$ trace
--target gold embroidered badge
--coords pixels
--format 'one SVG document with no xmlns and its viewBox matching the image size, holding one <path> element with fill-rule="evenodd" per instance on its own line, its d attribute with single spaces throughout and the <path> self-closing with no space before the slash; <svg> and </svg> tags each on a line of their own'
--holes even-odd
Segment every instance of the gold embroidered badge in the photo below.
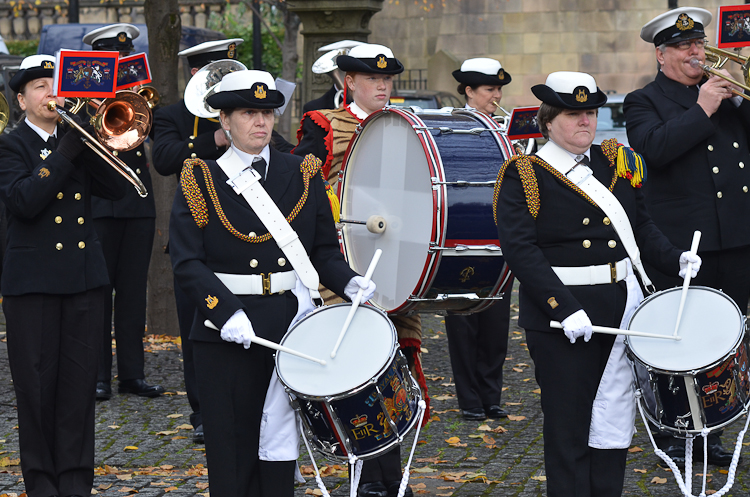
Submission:
<svg viewBox="0 0 750 497">
<path fill-rule="evenodd" d="M 685 31 L 694 28 L 694 20 L 688 16 L 685 12 L 679 15 L 675 25 L 679 31 Z"/>
<path fill-rule="evenodd" d="M 260 99 L 264 99 L 268 96 L 267 95 L 266 89 L 264 84 L 258 84 L 256 88 L 256 90 L 254 94 L 255 98 Z"/>
<path fill-rule="evenodd" d="M 227 58 L 232 59 L 236 58 L 235 57 L 235 51 L 236 47 L 235 43 L 231 43 L 228 47 Z"/>
<path fill-rule="evenodd" d="M 54 69 L 54 63 L 51 61 L 45 61 L 43 65 L 43 69 Z"/>
<path fill-rule="evenodd" d="M 584 103 L 587 102 L 588 98 L 588 93 L 586 89 L 584 88 L 579 88 L 579 89 L 575 97 L 576 101 L 580 103 Z"/>
<path fill-rule="evenodd" d="M 39 171 L 38 176 L 41 178 L 45 178 L 50 176 L 50 172 L 46 167 L 42 167 Z"/>
<path fill-rule="evenodd" d="M 125 42 L 127 39 L 127 37 L 125 33 L 123 32 L 124 33 L 119 33 L 118 37 L 118 41 L 121 42 Z"/>
<path fill-rule="evenodd" d="M 559 305 L 555 298 L 554 297 L 550 297 L 547 301 L 547 302 L 553 310 L 554 309 L 559 306 Z"/>
<path fill-rule="evenodd" d="M 40 157 L 44 160 L 52 153 L 49 149 L 45 148 L 40 151 Z"/>
<path fill-rule="evenodd" d="M 469 280 L 471 276 L 475 274 L 474 268 L 472 267 L 465 267 L 460 273 L 460 280 L 461 282 L 465 282 Z"/>
<path fill-rule="evenodd" d="M 384 55 L 380 55 L 382 56 L 379 56 L 376 63 L 377 67 L 381 69 L 385 69 L 387 67 L 387 63 L 386 59 Z"/>
<path fill-rule="evenodd" d="M 207 307 L 210 309 L 214 309 L 218 303 L 218 299 L 219 298 L 209 295 L 204 299 L 207 303 Z"/>
<path fill-rule="evenodd" d="M 498 73 L 498 77 L 500 80 L 504 80 L 504 70 L 502 69 L 500 69 Z"/>
</svg>

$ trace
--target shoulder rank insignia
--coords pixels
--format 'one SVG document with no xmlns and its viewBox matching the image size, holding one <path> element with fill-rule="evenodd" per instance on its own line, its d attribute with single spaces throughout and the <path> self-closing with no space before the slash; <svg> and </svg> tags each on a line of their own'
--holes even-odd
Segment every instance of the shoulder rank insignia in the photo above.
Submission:
<svg viewBox="0 0 750 497">
<path fill-rule="evenodd" d="M 214 296 L 209 295 L 204 299 L 207 303 L 207 307 L 210 309 L 214 309 L 217 305 L 219 300 L 218 297 L 214 297 Z"/>
<path fill-rule="evenodd" d="M 41 178 L 45 178 L 50 176 L 50 171 L 45 167 L 43 167 L 39 170 L 38 175 Z"/>
<path fill-rule="evenodd" d="M 47 156 L 49 156 L 52 152 L 52 151 L 46 148 L 45 148 L 41 150 L 39 156 L 44 160 L 46 160 Z"/>
</svg>

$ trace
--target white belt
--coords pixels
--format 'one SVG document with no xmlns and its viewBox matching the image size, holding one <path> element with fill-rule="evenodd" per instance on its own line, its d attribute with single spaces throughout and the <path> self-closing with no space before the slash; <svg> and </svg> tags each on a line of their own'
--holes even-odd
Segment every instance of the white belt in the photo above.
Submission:
<svg viewBox="0 0 750 497">
<path fill-rule="evenodd" d="M 285 272 L 275 273 L 246 275 L 240 274 L 214 273 L 224 285 L 235 295 L 268 295 L 294 289 L 296 285 L 296 278 L 294 270 Z"/>
<path fill-rule="evenodd" d="M 615 263 L 610 263 L 601 265 L 577 267 L 551 267 L 565 286 L 589 285 L 609 284 L 621 281 L 627 277 L 627 258 Z"/>
</svg>

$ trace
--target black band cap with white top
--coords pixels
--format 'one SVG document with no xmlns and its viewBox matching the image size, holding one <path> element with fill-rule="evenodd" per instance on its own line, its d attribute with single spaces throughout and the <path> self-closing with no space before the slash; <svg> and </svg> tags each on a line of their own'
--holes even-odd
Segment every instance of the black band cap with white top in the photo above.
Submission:
<svg viewBox="0 0 750 497">
<path fill-rule="evenodd" d="M 374 44 L 362 44 L 351 48 L 347 55 L 341 55 L 337 57 L 336 62 L 338 68 L 346 72 L 357 72 L 377 74 L 399 74 L 404 71 L 404 67 L 399 60 L 395 58 L 392 51 L 386 46 Z"/>
<path fill-rule="evenodd" d="M 532 87 L 532 93 L 543 102 L 552 106 L 575 110 L 583 110 L 599 108 L 606 103 L 607 97 L 597 86 L 594 78 L 588 73 L 560 71 L 552 73 L 548 76 L 545 84 L 536 85 Z"/>
<path fill-rule="evenodd" d="M 681 7 L 657 16 L 642 27 L 640 35 L 643 40 L 658 46 L 664 44 L 677 43 L 681 41 L 705 37 L 705 27 L 709 25 L 712 19 L 712 15 L 708 10 L 694 7 Z"/>
<path fill-rule="evenodd" d="M 510 74 L 503 69 L 499 61 L 488 58 L 474 58 L 465 60 L 459 70 L 453 71 L 452 76 L 459 82 L 471 87 L 475 87 L 484 85 L 497 86 L 502 86 L 510 83 L 512 79 Z"/>
<path fill-rule="evenodd" d="M 238 58 L 237 47 L 245 41 L 239 37 L 232 39 L 225 39 L 205 42 L 190 48 L 181 51 L 177 55 L 187 57 L 188 63 L 191 68 L 200 68 L 214 61 L 229 59 L 235 60 Z"/>
<path fill-rule="evenodd" d="M 94 50 L 100 50 L 124 52 L 132 52 L 133 48 L 133 40 L 137 38 L 140 34 L 140 30 L 135 26 L 131 24 L 121 23 L 117 23 L 98 28 L 87 33 L 83 38 L 83 43 L 91 45 Z"/>
<path fill-rule="evenodd" d="M 230 109 L 239 108 L 262 109 L 273 109 L 283 106 L 285 99 L 284 95 L 276 89 L 275 80 L 268 72 L 256 70 L 240 70 L 228 74 L 221 80 L 217 92 L 207 98 L 206 103 L 215 109 Z"/>
<path fill-rule="evenodd" d="M 54 77 L 55 65 L 55 57 L 48 55 L 39 54 L 26 57 L 21 63 L 19 71 L 12 77 L 8 84 L 13 91 L 18 94 L 26 83 L 35 79 L 48 77 L 50 78 Z"/>
</svg>

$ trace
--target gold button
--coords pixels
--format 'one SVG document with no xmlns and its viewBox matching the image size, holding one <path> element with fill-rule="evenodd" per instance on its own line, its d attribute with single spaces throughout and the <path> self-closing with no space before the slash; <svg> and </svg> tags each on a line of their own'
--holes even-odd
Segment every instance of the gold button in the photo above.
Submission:
<svg viewBox="0 0 750 497">
<path fill-rule="evenodd" d="M 55 246 L 58 251 L 61 250 L 62 250 L 63 246 L 62 243 L 57 243 L 56 246 Z"/>
<path fill-rule="evenodd" d="M 137 168 L 136 171 L 137 174 L 141 174 L 141 172 L 140 168 Z"/>
<path fill-rule="evenodd" d="M 198 156 L 194 153 L 192 153 L 191 156 L 191 158 L 195 158 Z"/>
<path fill-rule="evenodd" d="M 78 224 L 82 225 L 83 223 L 84 225 L 84 219 L 83 217 L 79 217 L 77 220 Z"/>
<path fill-rule="evenodd" d="M 744 166 L 744 162 L 739 162 L 739 166 L 740 168 L 744 168 L 745 164 Z"/>
<path fill-rule="evenodd" d="M 117 156 L 118 156 L 118 152 L 117 150 L 113 150 L 112 153 L 112 155 Z"/>
<path fill-rule="evenodd" d="M 85 242 L 81 241 L 78 244 L 79 249 L 84 249 L 85 247 Z"/>
<path fill-rule="evenodd" d="M 739 144 L 736 142 L 734 142 L 733 145 L 733 147 L 737 149 L 738 147 L 739 149 Z"/>
<path fill-rule="evenodd" d="M 141 157 L 142 156 L 142 152 L 141 151 L 137 151 L 136 153 L 137 157 Z"/>
<path fill-rule="evenodd" d="M 590 248 L 591 244 L 590 240 L 584 240 L 582 243 L 583 247 L 587 249 Z"/>
<path fill-rule="evenodd" d="M 189 150 L 190 149 L 193 149 L 194 147 L 194 145 L 191 141 L 188 145 Z"/>
<path fill-rule="evenodd" d="M 589 218 L 585 218 L 582 220 L 582 224 L 585 225 L 589 225 L 590 220 Z"/>
<path fill-rule="evenodd" d="M 720 169 L 716 166 L 715 165 L 712 169 L 712 170 L 714 174 L 718 174 L 719 170 Z"/>
<path fill-rule="evenodd" d="M 742 187 L 743 192 L 747 193 L 748 192 L 748 188 L 747 186 L 743 186 L 743 189 Z"/>
<path fill-rule="evenodd" d="M 603 222 L 604 225 L 609 226 L 611 223 L 610 219 L 608 217 L 604 217 L 602 222 Z"/>
<path fill-rule="evenodd" d="M 286 263 L 286 260 L 283 258 L 279 258 L 278 261 L 278 265 L 284 267 Z"/>
<path fill-rule="evenodd" d="M 79 193 L 76 193 L 74 196 L 75 200 L 80 200 L 82 197 L 83 196 Z"/>
<path fill-rule="evenodd" d="M 257 236 L 255 232 L 250 232 L 249 235 L 251 237 L 255 237 Z"/>
<path fill-rule="evenodd" d="M 258 261 L 256 259 L 252 259 L 249 263 L 250 267 L 254 268 L 258 266 Z"/>
<path fill-rule="evenodd" d="M 716 195 L 719 199 L 723 197 L 723 195 L 721 191 L 718 191 Z"/>
<path fill-rule="evenodd" d="M 190 140 L 194 140 L 195 138 L 196 137 L 192 135 L 190 136 L 189 137 Z"/>
<path fill-rule="evenodd" d="M 609 240 L 608 243 L 609 248 L 615 248 L 617 244 L 615 240 Z"/>
<path fill-rule="evenodd" d="M 58 198 L 56 199 L 62 199 L 64 195 L 63 194 L 62 192 L 59 192 L 56 197 Z"/>
<path fill-rule="evenodd" d="M 711 145 L 708 145 L 707 147 L 708 151 L 713 151 L 714 149 L 715 148 Z"/>
<path fill-rule="evenodd" d="M 55 219 L 55 223 L 57 224 L 61 224 L 62 222 L 62 217 L 60 216 L 56 216 Z"/>
</svg>

